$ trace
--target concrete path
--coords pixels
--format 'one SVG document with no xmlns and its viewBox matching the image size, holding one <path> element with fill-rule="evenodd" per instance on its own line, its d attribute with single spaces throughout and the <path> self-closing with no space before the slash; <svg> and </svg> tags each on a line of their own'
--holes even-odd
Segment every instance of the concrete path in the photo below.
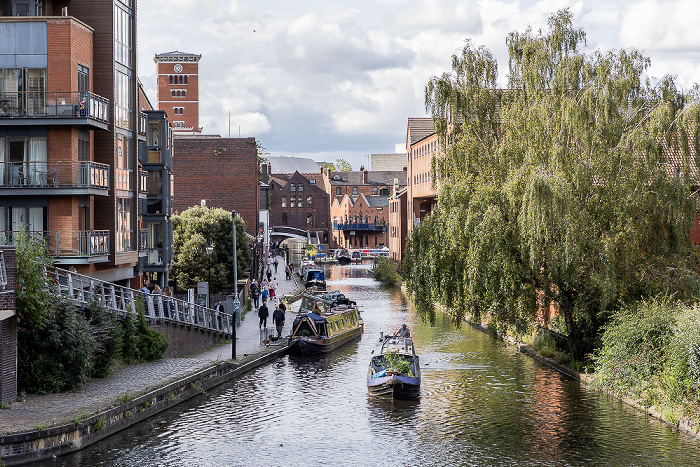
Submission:
<svg viewBox="0 0 700 467">
<path fill-rule="evenodd" d="M 232 344 L 225 344 L 186 358 L 172 358 L 120 368 L 108 377 L 89 382 L 74 391 L 44 395 L 28 395 L 25 401 L 12 403 L 8 409 L 0 409 L 0 435 L 23 433 L 80 420 L 116 405 L 117 399 L 126 395 L 132 398 L 188 376 L 200 370 L 210 367 L 218 360 L 229 360 L 232 355 Z M 267 348 L 260 344 L 259 320 L 255 309 L 246 313 L 237 329 L 236 355 L 239 360 L 247 355 L 257 354 Z M 273 281 L 277 283 L 276 294 L 278 298 L 298 293 L 303 287 L 297 274 L 290 280 L 285 280 L 284 269 L 284 258 L 277 256 L 280 262 L 277 274 L 273 274 Z M 294 313 L 289 311 L 289 307 L 283 335 L 288 335 L 294 318 Z M 271 317 L 275 307 L 269 303 L 270 311 L 268 322 L 268 333 L 276 333 Z"/>
</svg>

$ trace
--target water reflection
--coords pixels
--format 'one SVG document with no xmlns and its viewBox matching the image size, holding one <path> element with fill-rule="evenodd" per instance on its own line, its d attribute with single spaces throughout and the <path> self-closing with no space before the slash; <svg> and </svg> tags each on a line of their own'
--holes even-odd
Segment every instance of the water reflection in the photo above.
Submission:
<svg viewBox="0 0 700 467">
<path fill-rule="evenodd" d="M 601 395 L 468 326 L 456 330 L 447 317 L 438 315 L 433 326 L 424 323 L 397 290 L 381 289 L 367 273 L 367 265 L 328 266 L 329 288 L 336 288 L 358 302 L 363 311 L 365 333 L 361 339 L 327 356 L 281 358 L 94 446 L 43 465 L 133 465 L 258 466 L 301 465 L 385 466 L 410 465 L 700 465 L 700 457 L 696 442 L 624 405 Z M 422 397 L 415 401 L 395 401 L 369 398 L 365 378 L 369 357 L 380 332 L 395 331 L 404 321 L 410 326 L 422 368 Z"/>
</svg>

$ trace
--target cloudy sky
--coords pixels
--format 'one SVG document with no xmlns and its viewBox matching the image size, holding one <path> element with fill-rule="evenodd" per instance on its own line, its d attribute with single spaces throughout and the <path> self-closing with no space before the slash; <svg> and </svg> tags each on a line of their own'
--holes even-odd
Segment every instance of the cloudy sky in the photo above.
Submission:
<svg viewBox="0 0 700 467">
<path fill-rule="evenodd" d="M 507 60 L 505 37 L 509 32 L 545 28 L 550 13 L 568 6 L 574 14 L 575 24 L 587 32 L 587 51 L 637 47 L 651 58 L 650 79 L 673 73 L 684 88 L 700 81 L 700 0 L 345 0 L 341 1 L 279 0 L 143 0 L 138 3 L 138 75 L 155 106 L 155 54 L 177 50 L 200 55 L 200 123 L 206 134 L 255 136 L 272 156 L 291 155 L 329 161 L 346 158 L 357 171 L 371 153 L 393 153 L 396 144 L 405 142 L 407 118 L 425 116 L 424 87 L 429 78 L 449 70 L 451 55 L 461 49 L 466 39 L 490 49 L 498 58 L 501 86 L 506 84 Z"/>
</svg>

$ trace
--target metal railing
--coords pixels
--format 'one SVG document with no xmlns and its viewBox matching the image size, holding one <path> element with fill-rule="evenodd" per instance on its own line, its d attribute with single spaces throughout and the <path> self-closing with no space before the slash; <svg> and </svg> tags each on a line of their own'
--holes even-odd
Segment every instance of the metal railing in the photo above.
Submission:
<svg viewBox="0 0 700 467">
<path fill-rule="evenodd" d="M 333 222 L 333 230 L 365 230 L 382 231 L 386 231 L 388 225 L 384 222 L 370 223 L 341 223 Z"/>
<path fill-rule="evenodd" d="M 148 230 L 146 229 L 140 229 L 139 232 L 139 250 L 146 250 L 148 247 Z"/>
<path fill-rule="evenodd" d="M 105 164 L 87 161 L 64 161 L 44 162 L 0 162 L 0 188 L 53 188 L 57 187 L 110 189 L 110 167 Z"/>
<path fill-rule="evenodd" d="M 89 118 L 104 123 L 109 123 L 109 100 L 90 92 L 1 92 L 0 97 L 0 117 L 23 118 Z"/>
<path fill-rule="evenodd" d="M 43 239 L 50 254 L 57 258 L 64 257 L 84 257 L 105 256 L 109 254 L 110 248 L 109 244 L 110 232 L 101 230 L 92 230 L 88 231 L 37 231 L 21 232 Z M 19 233 L 19 231 L 0 231 L 0 239 L 7 241 L 10 245 L 14 243 L 14 239 Z"/>
<path fill-rule="evenodd" d="M 8 285 L 8 281 L 6 269 L 5 265 L 4 252 L 0 250 L 0 290 L 4 290 L 7 286 Z"/>
<path fill-rule="evenodd" d="M 106 308 L 124 318 L 129 314 L 136 316 L 136 301 L 140 299 L 144 306 L 145 317 L 153 322 L 173 322 L 190 325 L 194 327 L 231 334 L 233 321 L 232 317 L 226 313 L 220 313 L 210 308 L 159 294 L 149 294 L 58 268 L 54 268 L 53 272 L 56 290 L 52 292 L 59 296 L 70 299 L 76 305 L 86 307 L 96 300 L 103 304 Z"/>
</svg>

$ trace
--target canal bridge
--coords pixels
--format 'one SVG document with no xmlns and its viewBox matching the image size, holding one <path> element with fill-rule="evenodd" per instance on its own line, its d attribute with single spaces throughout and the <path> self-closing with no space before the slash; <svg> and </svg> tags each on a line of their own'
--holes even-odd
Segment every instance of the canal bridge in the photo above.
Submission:
<svg viewBox="0 0 700 467">
<path fill-rule="evenodd" d="M 293 238 L 304 242 L 307 244 L 313 244 L 318 245 L 319 243 L 323 243 L 323 232 L 314 230 L 308 231 L 296 228 L 285 226 L 274 226 L 270 228 L 270 238 L 276 238 L 280 241 L 289 238 Z"/>
</svg>

